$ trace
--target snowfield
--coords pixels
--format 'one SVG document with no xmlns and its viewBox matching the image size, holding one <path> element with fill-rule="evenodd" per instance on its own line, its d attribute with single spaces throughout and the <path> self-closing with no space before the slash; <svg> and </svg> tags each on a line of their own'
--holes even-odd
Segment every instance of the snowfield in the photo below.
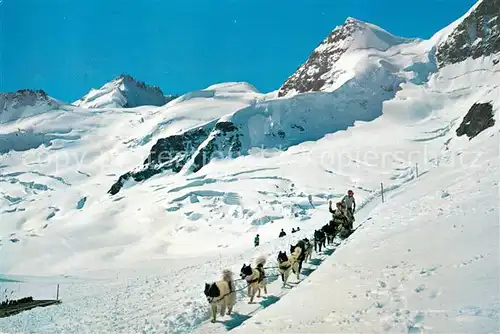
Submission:
<svg viewBox="0 0 500 334">
<path fill-rule="evenodd" d="M 499 53 L 438 68 L 433 55 L 435 45 L 445 39 L 459 24 L 463 17 L 427 41 L 400 39 L 373 25 L 365 24 L 370 33 L 346 52 L 337 66 L 350 75 L 322 91 L 278 97 L 278 91 L 263 94 L 246 82 L 220 83 L 179 97 L 161 106 L 143 105 L 150 99 L 139 90 L 140 106 L 128 108 L 126 95 L 118 95 L 120 85 L 108 84 L 81 99 L 78 106 L 39 100 L 23 109 L 6 98 L 0 120 L 0 299 L 32 296 L 37 299 L 54 298 L 59 283 L 62 304 L 31 310 L 0 320 L 0 332 L 11 333 L 219 333 L 228 331 L 253 333 L 414 332 L 498 333 L 500 329 L 499 145 L 500 72 Z M 141 167 L 157 140 L 222 121 L 236 124 L 243 135 L 241 155 L 231 158 L 222 153 L 194 173 L 186 166 L 178 173 L 166 171 L 141 182 L 127 181 L 116 195 L 106 193 L 121 174 Z M 339 201 L 347 189 L 354 189 L 357 205 L 355 231 L 348 239 L 315 254 L 304 267 L 299 282 L 293 275 L 284 289 L 275 267 L 278 251 L 286 251 L 301 238 L 308 237 L 329 221 L 328 200 Z M 217 323 L 210 323 L 208 306 L 203 291 L 204 283 L 219 280 L 222 270 L 229 267 L 238 278 L 240 267 L 261 255 L 267 256 L 268 293 L 252 305 L 241 290 L 232 316 L 218 316 Z M 469 109 L 476 103 L 490 104 L 495 123 L 471 139 L 456 133 Z M 253 237 L 258 233 L 262 243 L 254 249 Z M 282 137 L 270 134 L 292 128 Z M 367 44 L 373 46 L 365 51 L 355 48 Z M 289 235 L 278 239 L 282 227 Z M 206 141 L 194 149 L 203 150 Z M 289 233 L 298 226 L 301 232 Z M 237 289 L 245 288 L 240 280 Z"/>
</svg>

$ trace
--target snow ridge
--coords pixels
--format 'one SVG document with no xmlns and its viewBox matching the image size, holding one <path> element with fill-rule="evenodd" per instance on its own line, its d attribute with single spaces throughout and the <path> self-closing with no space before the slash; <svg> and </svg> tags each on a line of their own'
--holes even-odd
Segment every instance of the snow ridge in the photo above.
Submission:
<svg viewBox="0 0 500 334">
<path fill-rule="evenodd" d="M 148 105 L 155 106 L 162 106 L 177 96 L 165 96 L 159 87 L 147 85 L 143 82 L 137 81 L 129 75 L 123 74 L 108 83 L 107 83 L 99 89 L 93 89 L 86 95 L 72 104 L 85 108 L 131 108 Z"/>
</svg>

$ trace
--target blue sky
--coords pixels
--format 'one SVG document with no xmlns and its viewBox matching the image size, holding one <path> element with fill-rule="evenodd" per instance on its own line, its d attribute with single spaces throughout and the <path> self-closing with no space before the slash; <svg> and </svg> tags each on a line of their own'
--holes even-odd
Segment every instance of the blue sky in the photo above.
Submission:
<svg viewBox="0 0 500 334">
<path fill-rule="evenodd" d="M 278 88 L 335 26 L 343 23 L 348 16 L 376 24 L 396 35 L 427 38 L 465 13 L 476 2 L 472 0 L 427 0 L 413 1 L 389 0 L 161 0 L 0 0 L 0 92 L 11 91 L 23 88 L 43 89 L 55 98 L 72 102 L 92 88 L 98 88 L 121 73 L 127 73 L 142 81 L 160 86 L 165 94 L 186 92 L 224 81 L 248 81 L 262 91 L 267 92 Z"/>
</svg>

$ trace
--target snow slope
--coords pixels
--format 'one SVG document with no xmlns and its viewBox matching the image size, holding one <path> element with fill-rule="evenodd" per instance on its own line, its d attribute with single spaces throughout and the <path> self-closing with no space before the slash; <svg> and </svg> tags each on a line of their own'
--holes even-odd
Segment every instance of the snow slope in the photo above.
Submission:
<svg viewBox="0 0 500 334">
<path fill-rule="evenodd" d="M 1 332 L 85 333 L 120 332 L 170 333 L 239 331 L 306 332 L 418 331 L 420 327 L 435 332 L 449 331 L 487 333 L 498 331 L 498 177 L 500 77 L 496 54 L 437 68 L 432 58 L 434 46 L 428 41 L 412 41 L 370 52 L 355 78 L 332 92 L 311 93 L 278 99 L 276 93 L 261 94 L 247 83 L 225 83 L 187 94 L 161 107 L 87 109 L 63 106 L 46 113 L 6 121 L 0 128 L 10 148 L 0 155 L 1 172 L 0 279 L 2 287 L 17 297 L 52 298 L 58 283 L 63 304 L 29 311 L 0 320 Z M 269 296 L 250 306 L 240 294 L 233 317 L 222 317 L 217 324 L 208 323 L 208 307 L 202 292 L 204 282 L 215 281 L 226 267 L 238 272 L 243 264 L 264 253 L 271 267 L 278 252 L 328 222 L 327 200 L 338 200 L 348 188 L 354 189 L 358 204 L 357 223 L 359 229 L 336 250 L 317 254 L 304 270 L 300 283 L 283 290 L 274 276 L 270 278 Z M 164 172 L 138 183 L 125 182 L 120 193 L 110 197 L 106 192 L 122 172 L 139 167 L 158 141 L 209 124 L 237 124 L 245 153 L 230 160 L 225 153 L 194 171 L 192 159 L 180 173 Z M 471 140 L 454 132 L 476 102 L 491 103 L 496 122 Z M 23 150 L 14 145 L 30 128 L 43 135 L 58 136 Z M 198 152 L 211 142 L 220 143 L 216 132 L 209 131 L 209 136 L 193 149 Z M 300 233 L 277 239 L 280 229 L 302 228 Z M 300 117 L 306 112 L 304 131 L 290 129 Z M 258 250 L 251 243 L 256 232 L 262 237 Z M 380 205 L 380 182 L 384 185 L 386 203 Z M 387 92 L 380 84 L 395 88 Z"/>
</svg>

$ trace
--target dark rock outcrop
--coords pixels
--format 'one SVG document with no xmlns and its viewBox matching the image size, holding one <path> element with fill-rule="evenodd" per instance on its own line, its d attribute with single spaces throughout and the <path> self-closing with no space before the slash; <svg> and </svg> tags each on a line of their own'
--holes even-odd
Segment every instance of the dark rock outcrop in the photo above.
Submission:
<svg viewBox="0 0 500 334">
<path fill-rule="evenodd" d="M 447 65 L 461 62 L 470 57 L 474 59 L 484 56 L 488 56 L 500 52 L 500 0 L 483 0 L 456 28 L 438 48 L 436 56 L 440 67 Z"/>
<path fill-rule="evenodd" d="M 233 157 L 240 154 L 242 146 L 240 139 L 241 134 L 240 134 L 237 126 L 231 122 L 221 121 L 216 124 L 208 142 L 195 153 L 192 165 L 188 168 L 192 172 L 196 172 L 204 166 L 214 159 L 220 158 Z"/>
<path fill-rule="evenodd" d="M 467 135 L 470 140 L 486 129 L 490 127 L 494 126 L 495 122 L 493 115 L 493 108 L 491 103 L 475 103 L 469 110 L 465 116 L 462 122 L 456 131 L 457 136 Z"/>
<path fill-rule="evenodd" d="M 233 123 L 224 121 L 218 122 L 214 121 L 187 131 L 183 133 L 165 138 L 159 139 L 155 145 L 151 148 L 150 153 L 140 169 L 136 171 L 127 172 L 119 177 L 118 181 L 113 184 L 108 193 L 113 195 L 119 192 L 127 180 L 132 180 L 138 182 L 148 179 L 155 175 L 165 172 L 178 173 L 189 163 L 188 170 L 191 172 L 196 172 L 215 158 L 224 158 L 238 153 L 241 148 L 240 135 L 238 129 Z"/>
</svg>

